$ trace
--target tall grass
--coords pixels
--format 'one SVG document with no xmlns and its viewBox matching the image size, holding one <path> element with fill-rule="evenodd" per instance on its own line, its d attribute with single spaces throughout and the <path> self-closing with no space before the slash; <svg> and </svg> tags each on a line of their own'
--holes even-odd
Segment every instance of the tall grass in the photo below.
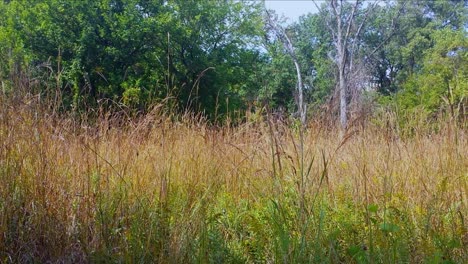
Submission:
<svg viewBox="0 0 468 264">
<path fill-rule="evenodd" d="M 1 98 L 0 111 L 0 262 L 11 263 L 51 262 L 68 263 L 108 262 L 211 263 L 394 263 L 398 262 L 463 263 L 468 262 L 467 199 L 468 163 L 466 129 L 442 122 L 437 133 L 418 132 L 402 139 L 396 132 L 370 125 L 363 129 L 350 130 L 343 138 L 339 132 L 314 124 L 301 131 L 292 125 L 271 121 L 251 122 L 237 126 L 212 127 L 202 119 L 188 116 L 174 118 L 158 108 L 144 116 L 132 119 L 101 114 L 96 123 L 70 117 L 56 117 L 43 110 L 35 97 L 14 102 Z"/>
</svg>

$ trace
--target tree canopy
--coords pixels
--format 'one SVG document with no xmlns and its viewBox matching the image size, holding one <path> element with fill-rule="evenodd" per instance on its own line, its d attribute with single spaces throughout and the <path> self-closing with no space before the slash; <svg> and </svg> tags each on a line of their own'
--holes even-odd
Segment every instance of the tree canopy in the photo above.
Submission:
<svg viewBox="0 0 468 264">
<path fill-rule="evenodd" d="M 292 45 L 293 57 L 280 38 L 275 38 L 267 19 L 273 12 L 266 12 L 263 3 L 254 1 L 164 0 L 91 0 L 75 1 L 53 0 L 5 0 L 0 2 L 0 77 L 3 93 L 13 93 L 22 87 L 59 100 L 61 111 L 79 111 L 92 107 L 117 105 L 145 112 L 152 104 L 164 100 L 177 111 L 193 111 L 217 120 L 235 112 L 241 116 L 253 106 L 268 105 L 270 109 L 281 109 L 291 113 L 298 113 L 297 96 L 298 75 L 308 107 L 308 115 L 318 115 L 324 104 L 331 104 L 330 113 L 337 116 L 351 118 L 353 108 L 358 107 L 365 96 L 371 94 L 381 106 L 398 105 L 398 109 L 423 109 L 429 113 L 448 110 L 454 117 L 465 111 L 468 86 L 467 2 L 455 0 L 419 1 L 383 1 L 378 4 L 369 4 L 359 0 L 331 1 L 322 4 L 318 13 L 305 15 L 297 22 L 288 24 L 277 21 Z"/>
</svg>

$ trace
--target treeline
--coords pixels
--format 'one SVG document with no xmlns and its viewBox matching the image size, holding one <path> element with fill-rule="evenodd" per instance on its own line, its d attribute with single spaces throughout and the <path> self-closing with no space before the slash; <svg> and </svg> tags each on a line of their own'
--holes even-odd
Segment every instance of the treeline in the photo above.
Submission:
<svg viewBox="0 0 468 264">
<path fill-rule="evenodd" d="M 53 0 L 2 0 L 0 4 L 0 77 L 3 95 L 27 92 L 51 99 L 59 111 L 83 111 L 97 107 L 113 108 L 117 106 L 143 112 L 156 103 L 163 101 L 174 111 L 191 111 L 204 114 L 213 119 L 220 119 L 233 114 L 240 116 L 265 106 L 273 110 L 294 114 L 298 112 L 299 94 L 303 99 L 309 117 L 326 112 L 329 116 L 340 119 L 345 127 L 349 120 L 388 107 L 403 115 L 416 111 L 429 119 L 441 112 L 457 119 L 466 117 L 468 82 L 468 2 L 460 0 L 410 1 L 383 1 L 375 3 L 361 0 L 315 2 L 320 12 L 301 17 L 297 23 L 288 24 L 272 12 L 266 12 L 261 1 L 152 0 L 89 0 L 75 1 Z"/>
</svg>

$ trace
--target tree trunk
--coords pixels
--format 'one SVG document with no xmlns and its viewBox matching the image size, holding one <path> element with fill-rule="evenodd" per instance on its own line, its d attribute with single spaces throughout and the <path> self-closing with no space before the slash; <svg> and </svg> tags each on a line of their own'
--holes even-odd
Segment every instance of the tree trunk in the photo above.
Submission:
<svg viewBox="0 0 468 264">
<path fill-rule="evenodd" d="M 294 47 L 291 40 L 288 36 L 283 27 L 277 23 L 277 21 L 273 15 L 265 8 L 269 25 L 278 39 L 281 41 L 284 46 L 286 51 L 292 59 L 296 69 L 297 79 L 297 92 L 298 94 L 296 103 L 298 107 L 298 110 L 300 118 L 301 124 L 304 125 L 306 124 L 306 105 L 304 101 L 303 92 L 303 85 L 301 72 L 300 65 L 297 58 Z"/>
<path fill-rule="evenodd" d="M 346 94 L 347 87 L 346 78 L 345 74 L 343 70 L 340 70 L 339 77 L 339 84 L 340 104 L 340 121 L 342 129 L 346 129 L 347 125 L 347 92 Z"/>
<path fill-rule="evenodd" d="M 298 106 L 298 110 L 300 115 L 300 119 L 302 124 L 305 125 L 306 121 L 306 110 L 303 97 L 303 86 L 301 73 L 299 64 L 295 58 L 294 59 L 294 63 L 296 68 L 297 74 L 297 82 L 298 88 L 297 86 L 298 92 L 298 103 L 297 101 Z"/>
</svg>

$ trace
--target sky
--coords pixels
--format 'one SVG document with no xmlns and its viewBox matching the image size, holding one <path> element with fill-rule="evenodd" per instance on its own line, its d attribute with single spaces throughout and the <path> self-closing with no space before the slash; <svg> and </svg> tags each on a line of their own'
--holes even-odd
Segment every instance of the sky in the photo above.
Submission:
<svg viewBox="0 0 468 264">
<path fill-rule="evenodd" d="M 317 10 L 314 3 L 310 0 L 266 0 L 266 8 L 275 10 L 278 14 L 283 15 L 288 18 L 288 22 L 293 22 L 297 21 L 300 16 L 308 13 L 312 13 L 317 12 Z"/>
</svg>

